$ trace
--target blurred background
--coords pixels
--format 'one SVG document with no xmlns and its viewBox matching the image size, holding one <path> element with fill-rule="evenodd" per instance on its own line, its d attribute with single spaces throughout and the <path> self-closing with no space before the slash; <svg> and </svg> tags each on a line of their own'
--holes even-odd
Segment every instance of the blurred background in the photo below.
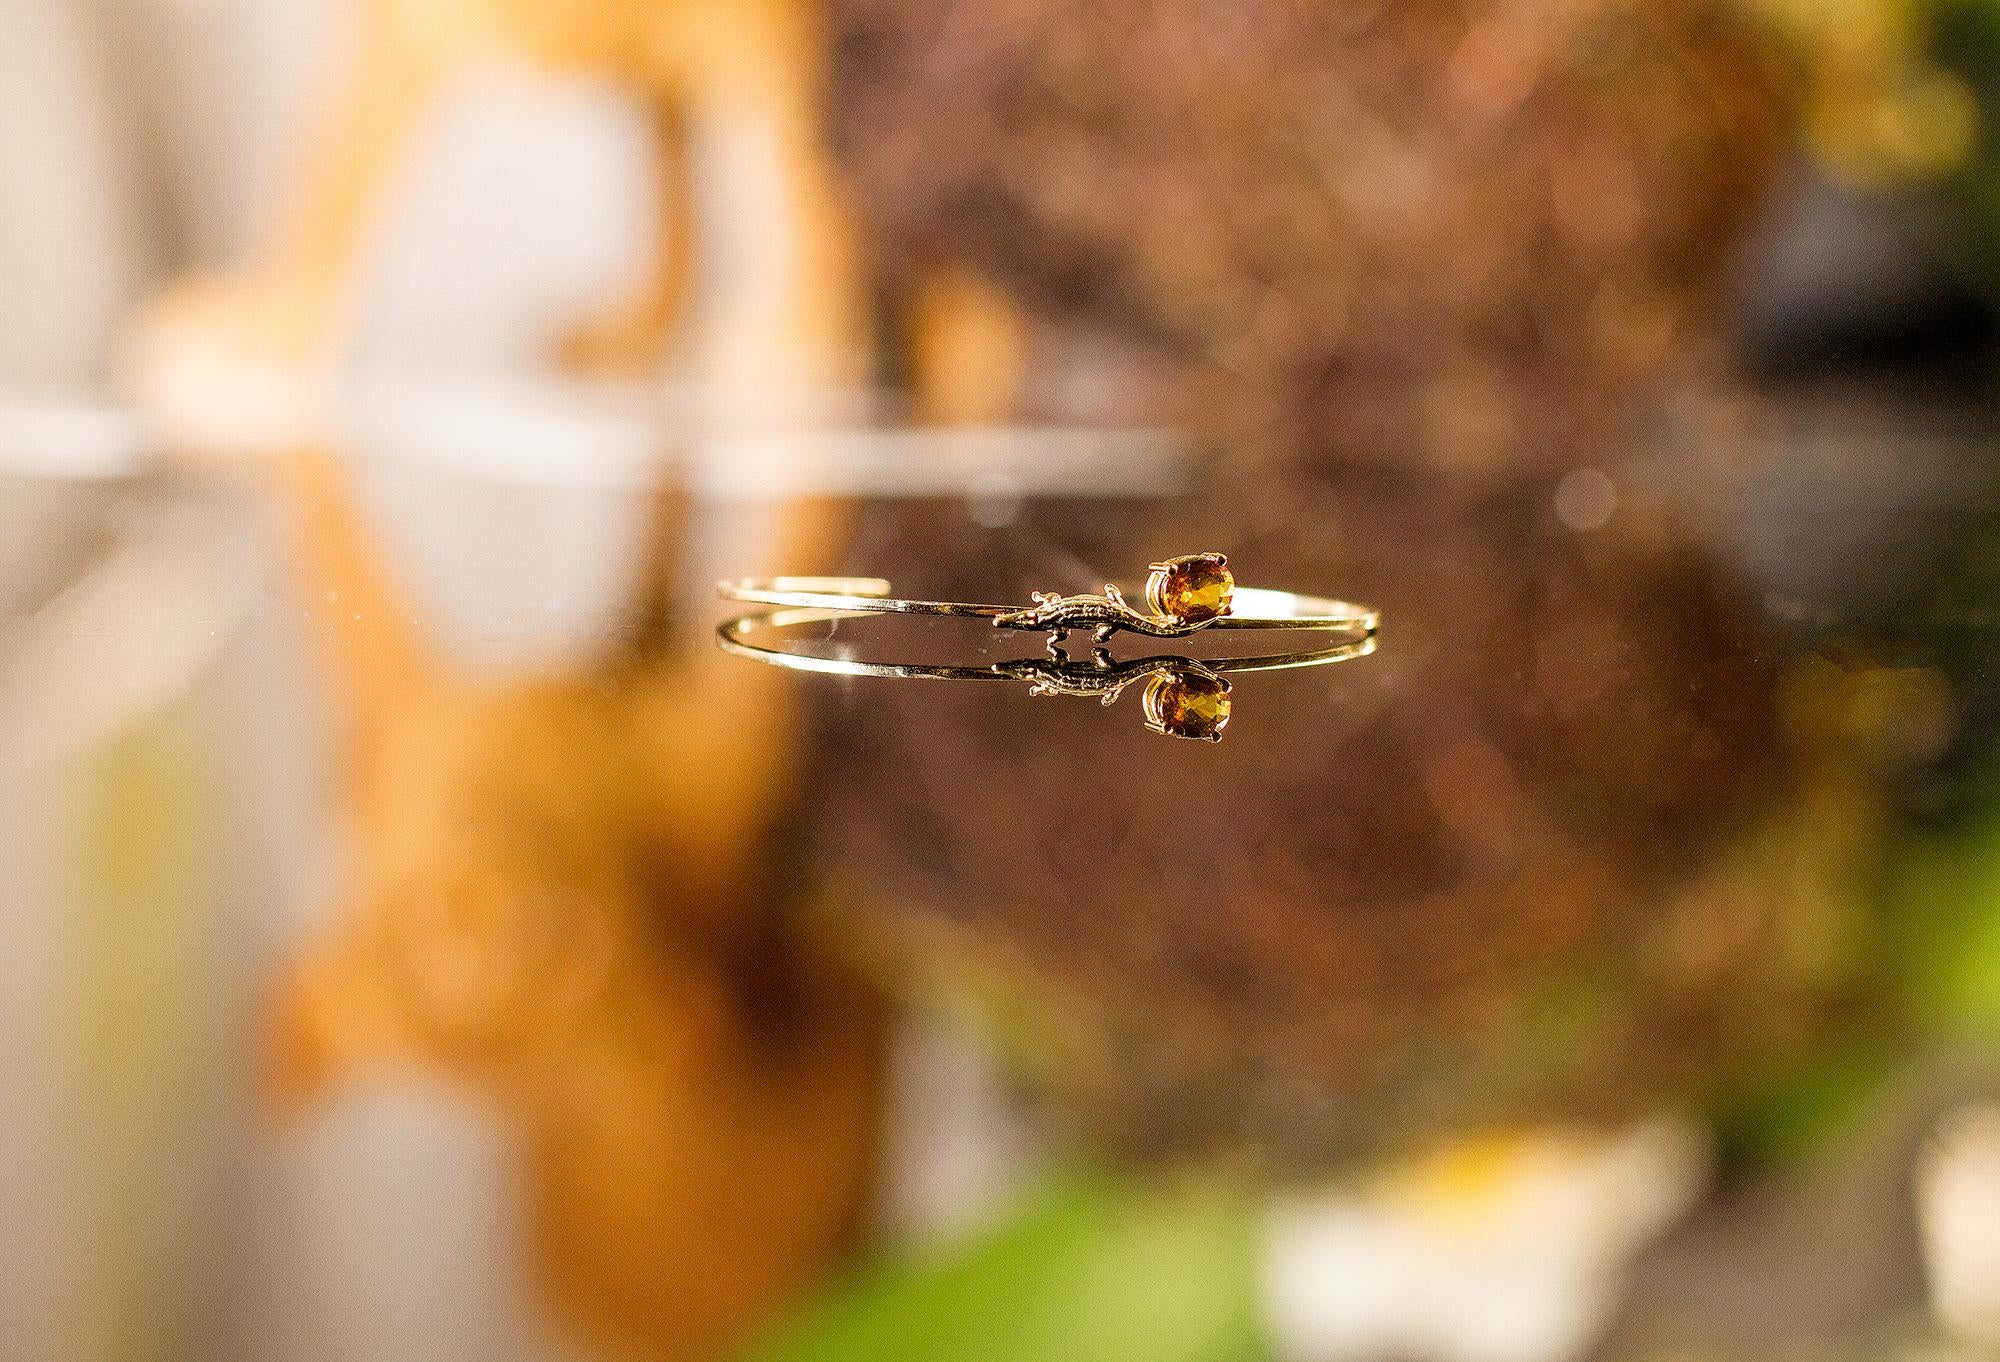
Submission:
<svg viewBox="0 0 2000 1362">
<path fill-rule="evenodd" d="M 2000 1358 L 2000 3 L 1983 0 L 260 0 L 0 0 L 0 1358 L 1231 1362 Z M 1099 589 L 1164 555 L 1224 549 L 1244 581 L 1382 605 L 1375 656 L 1236 683 L 1222 743 L 1147 733 L 1137 710 L 998 686 L 793 675 L 716 649 L 718 577 L 854 571 L 951 600 Z M 1039 647 L 947 621 L 873 619 L 798 631 L 818 657 L 983 667 Z"/>
</svg>

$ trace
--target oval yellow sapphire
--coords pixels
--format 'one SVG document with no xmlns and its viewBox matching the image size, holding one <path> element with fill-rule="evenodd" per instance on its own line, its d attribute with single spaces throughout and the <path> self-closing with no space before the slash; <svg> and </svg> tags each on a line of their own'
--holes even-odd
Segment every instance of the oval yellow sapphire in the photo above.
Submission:
<svg viewBox="0 0 2000 1362">
<path fill-rule="evenodd" d="M 1147 586 L 1148 601 L 1155 611 L 1184 624 L 1202 624 L 1227 612 L 1233 590 L 1233 577 L 1226 565 L 1226 557 L 1219 553 L 1205 553 L 1171 559 L 1154 565 Z"/>
</svg>

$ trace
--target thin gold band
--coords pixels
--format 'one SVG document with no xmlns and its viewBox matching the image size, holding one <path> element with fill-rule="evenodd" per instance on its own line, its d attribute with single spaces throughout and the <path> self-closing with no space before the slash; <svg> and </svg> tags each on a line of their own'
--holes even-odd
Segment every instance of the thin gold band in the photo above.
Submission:
<svg viewBox="0 0 2000 1362">
<path fill-rule="evenodd" d="M 1034 594 L 1034 605 L 1020 609 L 967 603 L 900 599 L 888 596 L 889 584 L 878 579 L 792 578 L 722 583 L 722 595 L 778 607 L 736 617 L 718 626 L 718 645 L 734 655 L 795 670 L 833 675 L 945 680 L 1027 682 L 1031 695 L 1091 697 L 1108 706 L 1134 685 L 1142 688 L 1147 728 L 1170 737 L 1219 741 L 1232 713 L 1230 673 L 1287 670 L 1346 661 L 1375 652 L 1377 615 L 1366 608 L 1284 592 L 1236 591 L 1218 553 L 1156 563 L 1147 592 L 1150 614 L 1133 608 L 1114 584 L 1101 595 Z M 982 665 L 871 662 L 798 651 L 754 641 L 752 636 L 799 627 L 896 613 L 985 619 L 999 627 L 1048 633 L 1047 656 L 1007 658 Z M 1180 638 L 1214 625 L 1241 627 L 1335 629 L 1345 636 L 1332 646 L 1290 652 L 1201 659 L 1172 655 L 1117 659 L 1107 644 L 1119 630 L 1157 638 Z M 1096 643 L 1087 659 L 1073 659 L 1062 645 L 1073 629 L 1090 629 Z M 1233 615 L 1233 607 L 1248 595 L 1251 606 L 1284 610 L 1269 617 Z"/>
<path fill-rule="evenodd" d="M 718 584 L 718 594 L 725 599 L 757 604 L 858 614 L 896 614 L 986 619 L 1004 627 L 1045 630 L 1051 624 L 1032 619 L 1032 607 L 899 598 L 891 596 L 891 583 L 879 578 L 817 577 L 778 577 L 728 580 Z M 1130 623 L 1119 626 L 1156 637 L 1178 637 L 1206 628 L 1318 630 L 1373 634 L 1381 625 L 1378 610 L 1342 600 L 1260 588 L 1234 587 L 1228 612 L 1194 627 L 1136 629 Z"/>
<path fill-rule="evenodd" d="M 842 606 L 810 606 L 746 614 L 723 622 L 717 629 L 719 646 L 735 655 L 791 669 L 830 675 L 974 681 L 1023 679 L 1028 673 L 1046 673 L 1054 665 L 1039 657 L 981 665 L 909 664 L 863 661 L 798 652 L 750 641 L 751 636 L 811 624 L 853 619 L 886 612 Z M 1170 666 L 1191 665 L 1218 675 L 1286 670 L 1325 665 L 1367 656 L 1375 652 L 1379 641 L 1372 632 L 1327 647 L 1261 655 L 1194 660 L 1173 656 L 1146 657 L 1096 666 L 1113 666 L 1138 674 Z"/>
</svg>

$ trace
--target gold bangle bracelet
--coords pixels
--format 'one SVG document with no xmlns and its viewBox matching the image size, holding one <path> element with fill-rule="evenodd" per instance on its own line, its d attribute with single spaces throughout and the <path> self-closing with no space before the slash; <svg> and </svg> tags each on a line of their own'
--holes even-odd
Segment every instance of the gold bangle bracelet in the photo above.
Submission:
<svg viewBox="0 0 2000 1362">
<path fill-rule="evenodd" d="M 990 620 L 996 627 L 1048 632 L 1052 643 L 1061 643 L 1072 630 L 1089 629 L 1100 644 L 1122 631 L 1155 638 L 1181 638 L 1207 628 L 1312 630 L 1371 635 L 1379 628 L 1380 614 L 1375 609 L 1341 600 L 1268 589 L 1236 586 L 1224 554 L 1203 552 L 1153 563 L 1145 591 L 1149 612 L 1134 609 L 1116 584 L 1107 584 L 1102 594 L 1063 595 L 1036 591 L 1027 607 L 893 597 L 890 583 L 880 578 L 788 577 L 723 581 L 717 588 L 723 598 L 743 602 L 862 615 L 891 613 Z"/>
<path fill-rule="evenodd" d="M 1031 696 L 1091 696 L 1110 706 L 1132 685 L 1143 683 L 1147 728 L 1169 736 L 1218 741 L 1231 713 L 1231 674 L 1277 671 L 1329 665 L 1367 656 L 1376 651 L 1377 639 L 1371 631 L 1325 647 L 1289 652 L 1195 660 L 1181 655 L 1115 659 L 1100 648 L 1084 661 L 1061 655 L 1009 659 L 981 665 L 911 664 L 866 661 L 801 652 L 754 640 L 799 626 L 847 620 L 873 613 L 842 605 L 781 608 L 738 616 L 717 626 L 718 646 L 731 654 L 784 668 L 826 675 L 957 681 L 1011 681 L 1028 683 Z"/>
</svg>

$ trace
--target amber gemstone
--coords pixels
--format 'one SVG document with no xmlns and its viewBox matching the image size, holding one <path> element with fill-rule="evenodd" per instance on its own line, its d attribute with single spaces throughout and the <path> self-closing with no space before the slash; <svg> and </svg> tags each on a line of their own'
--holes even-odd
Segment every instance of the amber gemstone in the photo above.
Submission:
<svg viewBox="0 0 2000 1362">
<path fill-rule="evenodd" d="M 1156 611 L 1187 624 L 1199 624 L 1218 617 L 1227 610 L 1233 589 L 1233 577 L 1226 566 L 1226 558 L 1220 554 L 1202 554 L 1173 559 L 1156 567 L 1148 584 L 1149 601 Z"/>
<path fill-rule="evenodd" d="M 1229 719 L 1231 710 L 1230 685 L 1225 679 L 1204 672 L 1184 671 L 1161 674 L 1150 682 L 1145 698 L 1148 719 L 1158 731 L 1174 737 L 1217 741 Z"/>
</svg>

